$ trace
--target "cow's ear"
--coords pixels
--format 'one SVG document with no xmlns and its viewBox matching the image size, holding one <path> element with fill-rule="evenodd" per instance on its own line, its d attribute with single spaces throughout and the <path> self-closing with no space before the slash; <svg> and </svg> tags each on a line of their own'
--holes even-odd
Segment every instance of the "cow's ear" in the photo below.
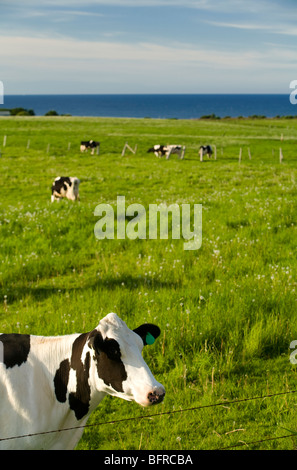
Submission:
<svg viewBox="0 0 297 470">
<path fill-rule="evenodd" d="M 160 334 L 160 329 L 158 326 L 151 324 L 144 324 L 133 330 L 136 333 L 142 338 L 144 345 L 144 346 L 153 344 Z"/>
<path fill-rule="evenodd" d="M 95 350 L 98 354 L 103 350 L 104 341 L 102 337 L 101 333 L 96 330 L 94 330 L 90 333 L 89 338 L 89 346 Z"/>
</svg>

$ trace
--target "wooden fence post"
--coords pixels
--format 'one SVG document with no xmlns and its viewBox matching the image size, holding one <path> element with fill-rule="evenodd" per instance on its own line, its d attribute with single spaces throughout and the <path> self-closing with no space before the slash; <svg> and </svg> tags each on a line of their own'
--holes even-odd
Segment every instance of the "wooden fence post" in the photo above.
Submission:
<svg viewBox="0 0 297 470">
<path fill-rule="evenodd" d="M 242 154 L 242 148 L 240 148 L 239 155 L 239 164 L 241 162 Z"/>
<path fill-rule="evenodd" d="M 167 161 L 169 159 L 172 152 L 173 148 L 170 148 L 170 149 L 166 157 Z"/>
<path fill-rule="evenodd" d="M 126 148 L 127 148 L 134 154 L 136 153 L 137 149 L 137 143 L 135 146 L 134 150 L 129 146 L 127 142 L 126 142 L 123 149 L 121 156 L 123 157 L 125 154 Z"/>
<path fill-rule="evenodd" d="M 184 146 L 183 146 L 181 155 L 180 159 L 183 159 L 185 154 L 186 147 Z"/>
<path fill-rule="evenodd" d="M 203 151 L 202 147 L 199 151 L 200 158 L 200 162 L 203 162 Z"/>
<path fill-rule="evenodd" d="M 126 142 L 122 151 L 121 157 L 122 155 L 122 158 L 125 154 L 126 146 L 127 146 L 127 142 Z"/>
<path fill-rule="evenodd" d="M 282 150 L 280 147 L 280 151 L 279 158 L 281 164 L 283 160 L 283 155 Z"/>
<path fill-rule="evenodd" d="M 6 145 L 7 137 L 5 134 L 3 141 L 3 147 L 7 146 Z"/>
</svg>

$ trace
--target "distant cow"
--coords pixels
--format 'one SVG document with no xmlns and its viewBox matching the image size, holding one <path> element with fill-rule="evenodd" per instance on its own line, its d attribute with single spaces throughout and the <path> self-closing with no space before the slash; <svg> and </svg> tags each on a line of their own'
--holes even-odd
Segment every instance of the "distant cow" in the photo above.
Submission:
<svg viewBox="0 0 297 470">
<path fill-rule="evenodd" d="M 100 149 L 100 142 L 96 142 L 96 141 L 91 140 L 89 141 L 81 141 L 80 150 L 82 152 L 83 152 L 89 149 L 92 149 L 91 153 L 93 156 L 95 149 L 95 148 L 99 147 Z"/>
<path fill-rule="evenodd" d="M 79 188 L 80 180 L 75 177 L 57 177 L 54 181 L 51 188 L 52 192 L 51 199 L 51 203 L 62 198 L 66 198 L 74 201 L 79 199 Z"/>
<path fill-rule="evenodd" d="M 212 149 L 210 145 L 205 145 L 207 146 L 201 146 L 199 150 L 200 159 L 202 159 L 204 155 L 207 155 L 209 159 L 210 157 L 211 159 L 211 157 L 213 153 Z"/>
<path fill-rule="evenodd" d="M 159 145 L 154 145 L 152 148 L 148 149 L 147 153 L 153 152 L 157 157 L 161 157 L 166 156 L 167 160 L 171 154 L 178 154 L 181 158 L 183 148 L 179 145 L 161 145 L 157 144 Z"/>
<path fill-rule="evenodd" d="M 160 334 L 160 329 L 152 324 L 144 324 L 131 331 L 115 313 L 110 313 L 101 320 L 96 328 L 86 333 L 52 337 L 35 336 L 27 334 L 0 334 L 1 353 L 0 374 L 0 449 L 58 449 L 65 450 L 74 448 L 80 439 L 90 414 L 107 394 L 130 401 L 134 401 L 143 406 L 157 404 L 163 401 L 165 394 L 165 389 L 153 376 L 141 353 L 143 346 L 153 343 Z"/>
</svg>

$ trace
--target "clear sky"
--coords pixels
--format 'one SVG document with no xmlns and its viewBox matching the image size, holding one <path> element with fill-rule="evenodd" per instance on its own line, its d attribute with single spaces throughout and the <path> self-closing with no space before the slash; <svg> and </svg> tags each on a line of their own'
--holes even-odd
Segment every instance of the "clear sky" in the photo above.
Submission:
<svg viewBox="0 0 297 470">
<path fill-rule="evenodd" d="M 0 80 L 4 85 L 5 94 L 65 93 L 289 93 L 290 82 L 297 79 L 297 0 L 74 0 L 0 0 Z"/>
</svg>

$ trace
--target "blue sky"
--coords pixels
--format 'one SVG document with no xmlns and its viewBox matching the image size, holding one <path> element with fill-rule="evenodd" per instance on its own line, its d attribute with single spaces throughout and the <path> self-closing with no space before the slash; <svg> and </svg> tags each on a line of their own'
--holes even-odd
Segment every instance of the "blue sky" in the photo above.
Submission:
<svg viewBox="0 0 297 470">
<path fill-rule="evenodd" d="M 289 83 L 297 78 L 297 0 L 80 0 L 0 0 L 0 79 L 3 83 L 5 94 L 64 93 L 289 93 Z"/>
</svg>

